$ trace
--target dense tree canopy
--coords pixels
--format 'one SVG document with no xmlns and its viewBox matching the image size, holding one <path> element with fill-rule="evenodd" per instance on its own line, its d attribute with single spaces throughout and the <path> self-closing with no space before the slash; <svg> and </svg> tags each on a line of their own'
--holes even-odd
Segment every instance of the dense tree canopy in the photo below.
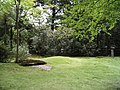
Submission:
<svg viewBox="0 0 120 90">
<path fill-rule="evenodd" d="M 71 28 L 75 30 L 75 33 L 78 37 L 83 38 L 83 37 L 86 38 L 93 40 L 96 35 L 101 31 L 107 32 L 107 31 L 112 29 L 114 27 L 118 20 L 120 20 L 120 1 L 118 0 L 84 0 L 80 2 L 79 3 L 74 5 L 75 6 L 72 6 L 68 9 L 66 9 L 65 16 L 64 15 L 65 20 L 64 21 L 66 24 L 66 26 Z"/>
</svg>

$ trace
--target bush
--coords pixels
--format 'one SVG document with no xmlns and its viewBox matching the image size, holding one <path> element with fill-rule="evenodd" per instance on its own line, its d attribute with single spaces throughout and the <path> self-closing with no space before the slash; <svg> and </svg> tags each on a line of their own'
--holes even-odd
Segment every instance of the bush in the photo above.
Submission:
<svg viewBox="0 0 120 90">
<path fill-rule="evenodd" d="M 95 51 L 92 49 L 87 49 L 90 48 L 95 48 L 95 44 L 93 43 L 89 44 L 88 40 L 84 41 L 86 40 L 80 40 L 73 35 L 73 31 L 71 29 L 65 28 L 64 27 L 60 30 L 51 31 L 48 27 L 41 27 L 41 30 L 37 29 L 35 30 L 36 35 L 29 39 L 29 49 L 31 54 L 35 54 L 43 56 L 45 55 L 50 56 L 58 55 L 69 56 L 94 56 Z"/>
<path fill-rule="evenodd" d="M 50 27 L 49 29 L 49 25 L 48 27 L 44 27 L 42 26 L 41 28 L 37 28 L 33 31 L 34 33 L 34 35 L 28 40 L 29 50 L 31 54 L 36 54 L 42 56 L 52 56 L 56 55 L 69 56 L 90 56 L 107 55 L 106 50 L 107 49 L 103 50 L 102 51 L 101 46 L 99 50 L 98 47 L 98 46 L 96 41 L 94 40 L 93 42 L 89 42 L 89 39 L 88 38 L 84 39 L 76 38 L 76 36 L 74 34 L 73 30 L 69 29 L 70 28 L 61 27 L 61 29 L 53 31 L 51 31 Z"/>
<path fill-rule="evenodd" d="M 9 49 L 2 45 L 0 45 L 0 62 L 7 62 L 7 61 L 6 57 L 7 59 L 9 55 L 10 54 Z"/>
</svg>

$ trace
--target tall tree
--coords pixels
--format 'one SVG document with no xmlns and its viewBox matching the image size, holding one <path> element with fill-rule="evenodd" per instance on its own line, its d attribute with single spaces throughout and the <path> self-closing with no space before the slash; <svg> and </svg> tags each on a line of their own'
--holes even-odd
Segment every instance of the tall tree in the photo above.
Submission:
<svg viewBox="0 0 120 90">
<path fill-rule="evenodd" d="M 30 9 L 31 6 L 32 4 L 31 2 L 33 2 L 32 0 L 31 2 L 28 2 L 28 0 L 24 0 L 24 1 L 23 0 L 15 0 L 15 5 L 16 5 L 16 27 L 15 27 L 17 32 L 17 40 L 16 41 L 17 41 L 17 47 L 16 47 L 16 62 L 19 62 L 19 40 L 21 40 L 19 39 L 19 28 L 20 28 L 19 25 L 20 23 L 19 22 L 20 22 L 20 14 L 25 12 L 21 12 L 25 10 L 25 11 L 27 10 Z M 21 9 L 24 9 L 24 10 Z M 21 10 L 22 10 L 22 11 Z"/>
<path fill-rule="evenodd" d="M 19 53 L 19 25 L 18 27 L 19 23 L 19 17 L 20 5 L 20 0 L 15 1 L 16 3 L 15 2 L 16 6 L 16 24 L 17 36 L 17 42 L 16 55 L 16 63 L 19 62 L 19 57 L 18 59 Z"/>
</svg>

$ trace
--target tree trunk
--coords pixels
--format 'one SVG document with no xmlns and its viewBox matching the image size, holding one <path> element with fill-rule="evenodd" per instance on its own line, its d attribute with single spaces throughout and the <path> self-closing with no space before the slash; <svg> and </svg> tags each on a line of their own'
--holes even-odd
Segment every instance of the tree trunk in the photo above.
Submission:
<svg viewBox="0 0 120 90">
<path fill-rule="evenodd" d="M 13 41 L 12 43 L 13 39 L 13 37 L 12 26 L 10 29 L 10 47 L 11 51 L 13 47 Z"/>
<path fill-rule="evenodd" d="M 4 37 L 4 44 L 7 45 L 7 22 L 6 24 L 7 21 L 5 16 L 4 28 L 5 32 Z"/>
<path fill-rule="evenodd" d="M 19 61 L 19 25 L 18 27 L 19 23 L 19 10 L 20 0 L 17 0 L 18 4 L 16 2 L 16 24 L 17 36 L 17 41 L 16 54 L 16 63 L 20 62 Z"/>
<path fill-rule="evenodd" d="M 54 20 L 55 22 L 55 7 L 53 7 L 52 10 L 52 17 L 51 26 L 51 30 L 54 31 L 55 27 Z"/>
</svg>

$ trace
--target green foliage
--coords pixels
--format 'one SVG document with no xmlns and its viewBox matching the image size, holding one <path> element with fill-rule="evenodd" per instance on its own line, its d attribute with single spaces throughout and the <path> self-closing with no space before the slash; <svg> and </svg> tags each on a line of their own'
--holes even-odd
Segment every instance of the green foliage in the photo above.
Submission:
<svg viewBox="0 0 120 90">
<path fill-rule="evenodd" d="M 3 0 L 0 3 L 0 14 L 1 12 L 0 17 L 0 40 L 3 41 L 4 41 L 5 48 L 9 48 L 10 44 L 11 45 L 11 49 L 13 48 L 13 52 L 12 54 L 16 55 L 15 54 L 17 53 L 15 52 L 14 51 L 16 51 L 15 48 L 15 44 L 17 43 L 16 36 L 16 32 L 15 28 L 16 30 L 15 24 L 16 20 L 15 22 L 16 18 L 16 9 L 15 5 L 19 4 L 18 3 L 17 1 L 19 0 Z M 26 31 L 25 33 L 26 29 L 32 28 L 27 26 L 31 26 L 30 25 L 28 21 L 28 17 L 27 15 L 29 11 L 29 9 L 33 8 L 33 4 L 34 4 L 33 0 L 29 1 L 30 0 L 20 0 L 21 1 L 20 4 L 19 18 L 19 22 L 18 26 L 20 34 L 21 34 L 20 40 L 20 55 L 18 56 L 22 57 L 26 56 L 26 52 L 28 52 L 28 51 L 25 44 L 23 46 L 23 43 L 27 43 L 24 41 L 27 41 L 25 37 L 26 37 L 29 35 L 26 35 Z M 21 37 L 23 36 L 24 36 L 22 39 Z"/>
<path fill-rule="evenodd" d="M 107 31 L 110 30 L 115 26 L 115 25 L 118 19 L 119 21 L 120 17 L 120 7 L 119 9 L 120 4 L 120 0 L 114 0 L 116 1 L 112 0 L 108 1 L 109 0 L 91 0 L 93 1 L 89 0 L 85 0 L 81 2 L 80 3 L 70 7 L 68 10 L 67 8 L 64 16 L 65 20 L 64 18 L 63 22 L 66 23 L 66 26 L 71 28 L 75 31 L 75 35 L 81 39 L 83 38 L 90 39 L 91 42 L 97 34 L 101 31 L 109 32 Z"/>
<path fill-rule="evenodd" d="M 23 58 L 27 56 L 29 51 L 31 54 L 48 55 L 59 55 L 80 56 L 95 56 L 99 51 L 99 55 L 103 55 L 103 53 L 105 53 L 104 55 L 109 55 L 100 48 L 103 48 L 107 46 L 109 50 L 107 51 L 110 51 L 110 45 L 105 44 L 105 39 L 100 38 L 98 41 L 100 45 L 98 46 L 96 41 L 98 35 L 102 37 L 101 31 L 102 31 L 106 34 L 102 36 L 104 37 L 107 33 L 116 38 L 119 37 L 119 32 L 116 36 L 112 34 L 116 34 L 116 33 L 114 33 L 114 28 L 120 26 L 115 26 L 118 22 L 119 24 L 120 16 L 120 0 L 31 0 L 21 0 L 19 16 L 19 33 L 20 37 L 19 42 L 20 47 L 19 48 L 20 58 Z M 16 38 L 17 36 L 15 28 L 16 9 L 15 4 L 19 4 L 14 2 L 18 0 L 1 0 L 0 5 L 0 40 L 4 42 L 1 43 L 6 45 L 5 49 L 10 47 L 9 43 L 10 44 L 14 44 L 13 47 L 13 53 L 16 54 L 16 52 L 15 45 L 17 41 Z M 41 13 L 42 13 L 46 10 L 46 12 L 49 8 L 52 11 L 50 17 L 48 15 L 48 21 L 52 21 L 49 25 L 53 26 L 55 31 L 51 31 L 50 26 L 47 26 L 46 24 L 42 26 L 38 19 L 41 19 Z M 35 1 L 39 2 L 43 5 L 47 5 L 48 6 L 42 9 L 46 8 L 42 11 L 34 6 L 38 4 L 37 2 L 35 5 Z M 119 40 L 115 39 L 115 45 L 118 49 L 119 45 Z M 57 20 L 61 21 L 63 18 L 63 23 L 59 22 L 55 22 Z M 39 25 L 39 28 L 36 24 L 37 22 Z M 35 26 L 34 28 L 33 25 L 34 27 L 33 23 L 34 21 Z M 113 32 L 109 31 L 113 29 Z M 59 24 L 59 26 L 56 25 Z M 62 14 L 59 13 L 61 12 Z M 118 32 L 119 28 L 117 31 Z"/>
<path fill-rule="evenodd" d="M 38 31 L 34 34 L 36 35 L 31 38 L 32 43 L 30 43 L 30 51 L 31 53 L 35 53 L 41 55 L 56 55 L 60 53 L 61 53 L 61 51 L 62 47 L 66 47 L 67 46 L 68 38 L 66 37 L 70 37 L 71 31 L 68 30 L 64 31 L 66 30 L 62 31 L 60 30 L 56 31 L 52 32 L 54 31 L 51 31 L 49 27 L 41 27 L 41 28 L 34 31 Z M 65 41 L 66 39 L 66 43 Z"/>
<path fill-rule="evenodd" d="M 1 12 L 0 17 L 0 27 L 2 27 L 3 28 L 5 23 L 4 22 L 6 18 L 6 23 L 9 25 L 14 25 L 15 23 L 14 18 L 15 20 L 15 14 L 13 6 L 14 5 L 14 1 L 12 0 L 3 0 L 1 1 L 0 10 L 0 14 Z M 3 25 L 2 26 L 2 24 L 3 24 Z"/>
<path fill-rule="evenodd" d="M 51 55 L 58 55 L 75 56 L 95 56 L 97 51 L 96 49 L 95 51 L 96 45 L 95 41 L 94 43 L 88 43 L 88 40 L 86 39 L 80 40 L 73 35 L 73 31 L 71 29 L 63 27 L 61 27 L 57 30 L 55 31 L 51 31 L 49 27 L 49 26 L 47 27 L 43 27 L 37 28 L 33 31 L 31 32 L 34 32 L 34 35 L 28 40 L 29 48 L 31 54 L 46 55 L 50 56 Z"/>
<path fill-rule="evenodd" d="M 29 35 L 28 39 L 25 40 L 28 41 L 29 48 L 29 52 L 32 54 L 45 55 L 49 56 L 52 55 L 75 56 L 109 56 L 111 48 L 110 48 L 113 44 L 113 42 L 116 48 L 115 51 L 115 55 L 119 55 L 119 40 L 116 38 L 119 37 L 119 27 L 118 29 L 119 24 L 117 24 L 116 29 L 114 29 L 110 32 L 108 33 L 111 33 L 111 36 L 107 35 L 106 32 L 102 32 L 102 31 L 97 35 L 98 36 L 93 38 L 95 39 L 91 42 L 89 42 L 89 40 L 85 38 L 80 39 L 75 36 L 72 29 L 60 26 L 57 31 L 51 31 L 49 26 L 43 26 L 34 28 L 30 31 L 26 33 L 30 33 L 27 35 L 27 34 L 22 36 L 23 39 L 24 37 Z M 111 39 L 112 36 L 115 39 Z M 25 34 L 25 32 L 22 33 Z"/>
<path fill-rule="evenodd" d="M 33 8 L 34 2 L 36 0 L 21 0 L 21 5 L 24 10 L 30 10 L 28 9 Z"/>
</svg>

